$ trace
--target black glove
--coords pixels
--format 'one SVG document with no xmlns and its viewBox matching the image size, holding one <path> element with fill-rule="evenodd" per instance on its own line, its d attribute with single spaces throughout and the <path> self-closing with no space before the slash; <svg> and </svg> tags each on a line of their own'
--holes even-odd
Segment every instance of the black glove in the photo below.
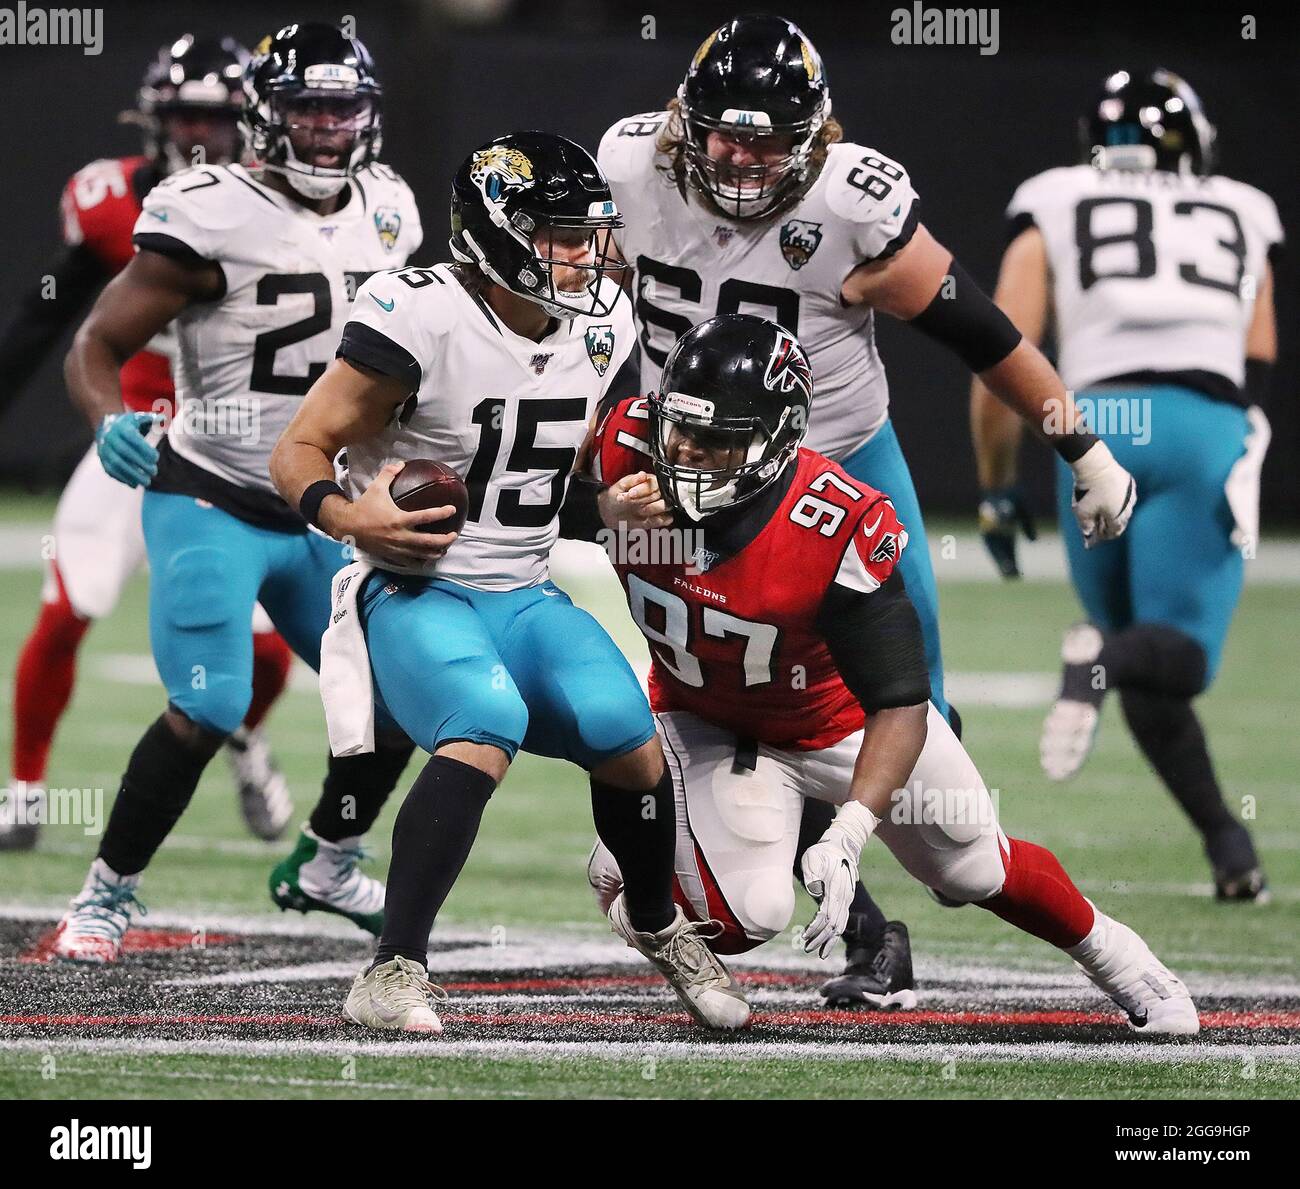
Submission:
<svg viewBox="0 0 1300 1189">
<path fill-rule="evenodd" d="M 1003 577 L 1009 579 L 1022 576 L 1016 558 L 1016 532 L 1018 526 L 1029 541 L 1037 540 L 1037 532 L 1035 523 L 1020 489 L 1015 486 L 983 492 L 979 509 L 979 529 L 985 545 Z"/>
</svg>

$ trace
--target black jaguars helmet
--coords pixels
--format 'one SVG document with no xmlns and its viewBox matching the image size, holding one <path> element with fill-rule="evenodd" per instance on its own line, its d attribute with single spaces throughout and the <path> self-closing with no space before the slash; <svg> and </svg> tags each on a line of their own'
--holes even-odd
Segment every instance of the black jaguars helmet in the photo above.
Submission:
<svg viewBox="0 0 1300 1189">
<path fill-rule="evenodd" d="M 187 33 L 169 45 L 162 47 L 147 69 L 137 93 L 136 112 L 124 113 L 123 120 L 139 124 L 144 132 L 145 153 L 165 175 L 199 163 L 193 149 L 203 146 L 203 160 L 221 164 L 236 157 L 240 140 L 236 131 L 244 101 L 242 83 L 249 52 L 232 37 L 200 37 Z"/>
<path fill-rule="evenodd" d="M 698 49 L 677 94 L 685 132 L 685 160 L 693 183 L 707 194 L 724 214 L 740 219 L 759 217 L 772 211 L 808 178 L 811 149 L 832 108 L 821 57 L 796 24 L 777 16 L 749 15 L 735 18 L 711 34 Z M 731 165 L 712 160 L 707 151 L 706 140 L 711 130 L 762 140 L 770 138 L 789 138 L 789 152 L 774 164 Z"/>
<path fill-rule="evenodd" d="M 477 266 L 490 280 L 543 307 L 550 315 L 563 319 L 610 314 L 621 290 L 616 282 L 624 267 L 613 245 L 613 232 L 624 225 L 605 177 L 588 151 L 564 137 L 538 130 L 501 135 L 472 152 L 458 168 L 452 183 L 450 250 L 458 261 Z"/>
<path fill-rule="evenodd" d="M 776 480 L 795 456 L 807 428 L 813 387 L 810 361 L 795 336 L 775 322 L 747 313 L 716 316 L 689 329 L 670 351 L 661 374 L 660 391 L 648 397 L 652 462 L 667 501 L 695 520 L 751 500 Z M 689 462 L 692 451 L 728 452 L 727 466 L 704 468 Z"/>
<path fill-rule="evenodd" d="M 1156 69 L 1144 75 L 1132 75 L 1123 69 L 1106 78 L 1102 93 L 1080 121 L 1080 138 L 1085 161 L 1100 168 L 1153 169 L 1199 174 L 1212 172 L 1216 131 L 1205 116 L 1199 96 L 1184 79 L 1166 69 Z"/>
<path fill-rule="evenodd" d="M 299 194 L 318 201 L 336 195 L 350 178 L 378 157 L 382 143 L 382 91 L 369 50 L 358 40 L 347 36 L 338 28 L 323 22 L 288 25 L 259 43 L 244 78 L 244 127 L 249 147 L 262 167 L 281 173 Z"/>
</svg>

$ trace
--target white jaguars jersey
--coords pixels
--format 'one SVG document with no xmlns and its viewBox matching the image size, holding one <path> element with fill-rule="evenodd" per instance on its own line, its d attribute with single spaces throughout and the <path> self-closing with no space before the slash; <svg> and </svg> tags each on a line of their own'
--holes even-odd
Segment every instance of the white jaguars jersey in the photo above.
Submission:
<svg viewBox="0 0 1300 1189">
<path fill-rule="evenodd" d="M 373 272 L 401 265 L 421 243 L 422 230 L 414 198 L 404 181 L 384 165 L 371 165 L 349 182 L 349 202 L 333 215 L 320 215 L 259 182 L 257 175 L 239 165 L 195 167 L 171 176 L 148 193 L 135 228 L 135 243 L 165 251 L 188 250 L 221 266 L 226 288 L 220 299 L 191 305 L 176 320 L 180 354 L 174 369 L 178 409 L 168 430 L 169 444 L 181 457 L 238 486 L 275 493 L 268 471 L 269 454 L 308 390 L 332 360 L 358 286 Z"/>
<path fill-rule="evenodd" d="M 1023 183 L 1012 198 L 1007 214 L 1017 226 L 1036 225 L 1044 238 L 1050 269 L 1060 374 L 1067 386 L 1075 390 L 1105 379 L 1136 372 L 1204 371 L 1222 375 L 1240 388 L 1244 378 L 1244 344 L 1269 250 L 1284 238 L 1274 202 L 1256 188 L 1221 176 L 1199 177 L 1164 171 L 1099 170 L 1087 164 L 1049 170 Z"/>
<path fill-rule="evenodd" d="M 807 193 L 794 205 L 769 218 L 735 222 L 713 212 L 688 189 L 685 201 L 662 167 L 668 160 L 654 147 L 669 115 L 654 111 L 619 121 L 606 132 L 597 154 L 626 225 L 617 235 L 624 255 L 636 271 L 636 312 L 642 350 L 641 390 L 656 391 L 662 365 L 671 346 L 691 326 L 719 314 L 745 311 L 774 319 L 798 335 L 813 364 L 814 396 L 806 446 L 834 459 L 845 457 L 875 432 L 888 416 L 888 386 L 875 343 L 872 310 L 865 306 L 845 307 L 839 298 L 843 282 L 858 264 L 887 257 L 906 243 L 916 227 L 920 208 L 907 174 L 899 164 L 860 144 L 831 145 L 824 168 Z"/>
<path fill-rule="evenodd" d="M 468 519 L 460 536 L 438 563 L 408 569 L 481 589 L 510 590 L 545 581 L 549 553 L 558 535 L 557 518 L 576 458 L 597 405 L 632 350 L 635 330 L 629 301 L 612 280 L 602 282 L 604 297 L 615 304 L 608 316 L 556 320 L 555 329 L 539 342 L 515 334 L 495 315 L 481 296 L 471 296 L 448 265 L 379 273 L 361 288 L 338 353 L 405 381 L 414 395 L 376 438 L 348 445 L 348 482 L 353 497 L 359 496 L 387 462 L 423 458 L 443 462 L 463 477 L 470 493 Z"/>
</svg>

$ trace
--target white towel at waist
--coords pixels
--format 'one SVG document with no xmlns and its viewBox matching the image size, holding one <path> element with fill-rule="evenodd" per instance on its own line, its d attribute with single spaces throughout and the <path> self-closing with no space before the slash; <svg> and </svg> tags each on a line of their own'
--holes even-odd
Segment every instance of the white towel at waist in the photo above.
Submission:
<svg viewBox="0 0 1300 1189">
<path fill-rule="evenodd" d="M 320 691 L 324 705 L 331 752 L 336 757 L 370 753 L 375 750 L 373 681 L 366 642 L 358 614 L 357 595 L 374 566 L 358 560 L 338 571 L 332 581 L 330 621 L 322 637 L 319 675 Z"/>
</svg>

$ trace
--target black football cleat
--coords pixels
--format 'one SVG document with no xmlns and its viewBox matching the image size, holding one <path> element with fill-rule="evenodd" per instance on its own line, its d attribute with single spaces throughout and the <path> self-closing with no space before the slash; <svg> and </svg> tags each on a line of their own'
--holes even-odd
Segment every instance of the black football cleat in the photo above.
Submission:
<svg viewBox="0 0 1300 1189">
<path fill-rule="evenodd" d="M 1263 904 L 1269 901 L 1268 887 L 1249 833 L 1239 822 L 1233 822 L 1205 838 L 1205 849 L 1213 870 L 1216 900 L 1223 902 L 1245 902 Z"/>
<path fill-rule="evenodd" d="M 864 1006 L 875 1009 L 910 1009 L 916 1006 L 917 998 L 915 993 L 909 936 L 906 925 L 898 921 L 888 922 L 876 940 L 866 942 L 854 937 L 854 923 L 852 917 L 845 933 L 847 956 L 845 973 L 822 984 L 820 991 L 830 1007 L 853 1007 Z"/>
<path fill-rule="evenodd" d="M 1269 902 L 1270 895 L 1265 875 L 1258 866 L 1242 873 L 1230 874 L 1216 870 L 1214 874 L 1215 890 L 1215 900 L 1225 902 L 1245 902 L 1263 905 Z"/>
</svg>

